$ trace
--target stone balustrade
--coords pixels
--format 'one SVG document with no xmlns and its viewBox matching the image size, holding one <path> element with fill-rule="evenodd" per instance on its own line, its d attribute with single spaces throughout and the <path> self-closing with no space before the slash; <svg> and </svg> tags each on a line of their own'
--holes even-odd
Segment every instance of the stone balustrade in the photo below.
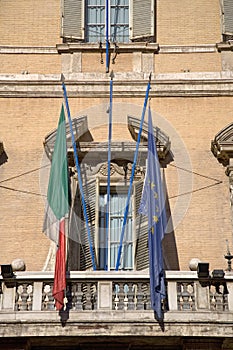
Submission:
<svg viewBox="0 0 233 350">
<path fill-rule="evenodd" d="M 66 296 L 67 300 L 66 309 L 83 312 L 93 310 L 97 311 L 110 310 L 115 313 L 122 309 L 127 312 L 134 311 L 142 312 L 146 310 L 151 310 L 150 299 L 150 294 L 149 277 L 148 273 L 138 272 L 102 272 L 70 272 L 67 278 L 67 285 Z M 165 313 L 172 311 L 183 312 L 210 311 L 233 312 L 233 274 L 227 272 L 222 280 L 210 278 L 204 280 L 198 279 L 197 272 L 166 271 L 167 298 L 163 303 Z M 11 311 L 18 312 L 25 311 L 29 312 L 34 311 L 55 311 L 54 300 L 52 295 L 53 283 L 53 274 L 48 272 L 17 272 L 11 280 L 4 280 L 1 276 L 0 314 L 1 320 L 1 312 Z"/>
</svg>

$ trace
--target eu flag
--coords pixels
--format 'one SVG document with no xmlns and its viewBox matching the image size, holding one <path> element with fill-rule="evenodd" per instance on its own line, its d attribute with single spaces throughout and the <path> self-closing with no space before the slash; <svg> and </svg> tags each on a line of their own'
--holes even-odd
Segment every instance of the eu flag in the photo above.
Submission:
<svg viewBox="0 0 233 350">
<path fill-rule="evenodd" d="M 148 216 L 148 238 L 149 260 L 150 282 L 151 306 L 155 313 L 156 318 L 160 321 L 163 320 L 162 299 L 165 299 L 165 293 L 164 272 L 163 261 L 162 242 L 166 226 L 165 205 L 161 178 L 160 167 L 153 131 L 151 112 L 149 107 L 148 116 L 148 147 L 147 166 L 141 201 L 139 211 L 142 214 Z"/>
</svg>

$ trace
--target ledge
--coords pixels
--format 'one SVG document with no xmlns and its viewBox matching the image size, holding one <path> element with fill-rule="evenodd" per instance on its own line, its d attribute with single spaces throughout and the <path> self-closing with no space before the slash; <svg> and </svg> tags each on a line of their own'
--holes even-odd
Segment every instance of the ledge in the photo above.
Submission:
<svg viewBox="0 0 233 350">
<path fill-rule="evenodd" d="M 192 97 L 221 96 L 233 96 L 233 71 L 216 73 L 212 72 L 193 73 L 157 74 L 152 74 L 150 97 Z M 0 97 L 48 97 L 61 98 L 63 95 L 61 84 L 61 75 L 17 74 L 8 75 L 2 74 L 0 77 Z M 109 97 L 109 74 L 103 73 L 77 73 L 65 75 L 65 82 L 67 86 L 68 97 L 93 98 L 91 97 L 100 98 Z M 126 72 L 128 73 L 116 73 L 114 79 L 114 97 L 136 98 L 145 96 L 145 91 L 148 80 L 148 74 L 142 73 Z"/>
<path fill-rule="evenodd" d="M 226 51 L 233 51 L 233 40 L 230 40 L 226 42 L 221 42 L 216 44 L 217 49 L 219 52 Z"/>
<path fill-rule="evenodd" d="M 33 47 L 27 46 L 0 46 L 0 54 L 57 54 L 57 50 L 56 47 L 39 47 L 31 46 Z"/>
<path fill-rule="evenodd" d="M 127 44 L 123 43 L 118 44 L 116 47 L 111 44 L 110 45 L 109 52 L 115 52 L 116 48 L 118 53 L 140 52 L 147 52 L 158 53 L 159 51 L 159 45 L 156 43 L 150 43 L 144 42 L 140 43 L 136 42 L 138 43 L 131 43 Z M 59 54 L 67 53 L 82 52 L 97 52 L 104 51 L 106 46 L 106 44 L 102 43 L 102 47 L 101 48 L 99 44 L 83 43 L 63 43 L 65 44 L 60 44 L 56 45 L 57 50 Z"/>
</svg>

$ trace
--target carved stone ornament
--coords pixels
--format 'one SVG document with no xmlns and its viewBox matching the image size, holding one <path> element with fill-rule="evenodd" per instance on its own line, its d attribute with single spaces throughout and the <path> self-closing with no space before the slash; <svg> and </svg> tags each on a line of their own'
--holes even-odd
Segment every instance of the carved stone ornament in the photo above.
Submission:
<svg viewBox="0 0 233 350">
<path fill-rule="evenodd" d="M 120 176 L 124 176 L 124 172 L 123 168 L 117 165 L 118 164 L 111 163 L 110 166 L 110 174 L 111 176 L 116 173 L 117 174 L 122 175 Z M 108 175 L 108 165 L 107 163 L 103 163 L 100 167 L 98 171 L 101 175 L 106 176 Z"/>
<path fill-rule="evenodd" d="M 120 166 L 115 163 L 111 163 L 110 166 L 110 176 L 119 176 L 123 177 L 128 180 L 130 178 L 132 171 L 132 163 L 128 163 L 121 166 Z M 108 163 L 106 162 L 99 165 L 94 169 L 93 170 L 92 174 L 99 174 L 105 177 L 108 175 Z M 135 169 L 134 176 L 135 180 L 139 179 L 144 178 L 145 172 L 143 168 L 144 167 L 136 166 Z"/>
</svg>

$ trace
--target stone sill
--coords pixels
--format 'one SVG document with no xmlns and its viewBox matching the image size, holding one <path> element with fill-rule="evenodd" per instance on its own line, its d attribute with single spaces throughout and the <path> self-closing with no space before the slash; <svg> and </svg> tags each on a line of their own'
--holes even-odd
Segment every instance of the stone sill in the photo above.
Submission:
<svg viewBox="0 0 233 350">
<path fill-rule="evenodd" d="M 66 43 L 62 44 L 57 44 L 56 46 L 58 53 L 62 54 L 64 53 L 85 52 L 105 52 L 106 45 L 102 43 L 102 48 L 100 48 L 99 44 L 93 43 L 95 44 L 85 43 Z M 158 53 L 159 51 L 159 45 L 156 43 L 151 43 L 143 42 L 141 43 L 135 43 L 123 44 L 125 43 L 120 44 L 115 48 L 115 47 L 111 45 L 109 49 L 110 54 L 114 52 L 117 47 L 117 53 L 146 52 Z"/>
<path fill-rule="evenodd" d="M 230 40 L 226 42 L 217 43 L 216 45 L 218 52 L 227 51 L 233 51 L 233 40 Z"/>
</svg>

